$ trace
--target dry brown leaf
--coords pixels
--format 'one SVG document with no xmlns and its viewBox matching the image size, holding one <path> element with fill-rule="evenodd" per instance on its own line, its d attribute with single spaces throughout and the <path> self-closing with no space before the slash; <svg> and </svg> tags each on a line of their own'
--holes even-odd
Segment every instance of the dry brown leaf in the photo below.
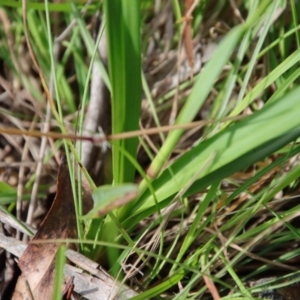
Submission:
<svg viewBox="0 0 300 300">
<path fill-rule="evenodd" d="M 46 299 L 51 299 L 52 297 L 55 274 L 55 257 L 60 243 L 38 243 L 39 240 L 77 238 L 74 203 L 68 167 L 65 159 L 63 159 L 59 171 L 57 183 L 57 193 L 53 203 L 47 215 L 41 225 L 38 231 L 31 242 L 30 242 L 22 256 L 20 257 L 19 264 L 22 273 L 18 280 L 15 291 L 13 296 L 13 300 L 26 299 L 33 300 Z"/>
<path fill-rule="evenodd" d="M 133 297 L 138 295 L 134 290 L 119 282 L 104 271 L 98 264 L 79 253 L 69 249 L 65 252 L 67 257 L 74 265 L 66 264 L 64 270 L 65 278 L 74 278 L 74 291 L 86 299 L 93 300 L 106 300 L 110 299 L 119 300 L 132 299 Z M 17 257 L 21 257 L 25 250 L 26 245 L 14 238 L 5 236 L 0 231 L 0 247 Z M 19 224 L 15 220 L 14 223 L 13 228 L 19 228 Z M 0 222 L 3 221 L 0 214 Z"/>
</svg>

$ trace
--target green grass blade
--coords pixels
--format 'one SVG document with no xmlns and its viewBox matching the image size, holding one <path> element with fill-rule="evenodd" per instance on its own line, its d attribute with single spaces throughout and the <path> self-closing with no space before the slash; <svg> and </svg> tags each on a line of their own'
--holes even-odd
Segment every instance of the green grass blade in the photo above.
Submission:
<svg viewBox="0 0 300 300">
<path fill-rule="evenodd" d="M 241 25 L 234 28 L 228 33 L 218 47 L 210 60 L 201 72 L 199 77 L 194 86 L 191 93 L 176 120 L 176 124 L 186 123 L 192 121 L 196 114 L 202 106 L 223 68 L 228 61 L 243 35 L 250 25 L 254 24 L 261 14 L 266 8 L 269 5 L 270 1 L 262 1 L 255 14 L 254 13 L 246 24 L 247 25 Z M 173 130 L 168 136 L 165 142 L 149 168 L 148 173 L 154 179 L 160 171 L 163 165 L 170 155 L 182 134 L 184 130 Z M 145 189 L 146 185 L 144 181 L 141 185 L 141 192 Z"/>
<path fill-rule="evenodd" d="M 52 299 L 55 300 L 62 299 L 62 287 L 64 276 L 64 267 L 66 260 L 65 251 L 66 253 L 66 246 L 60 246 L 57 252 L 56 258 L 55 277 L 54 287 L 54 291 Z"/>
<path fill-rule="evenodd" d="M 114 1 L 106 0 L 104 4 L 107 28 L 108 54 L 109 69 L 112 89 L 112 134 L 139 129 L 138 123 L 140 115 L 141 99 L 141 60 L 140 37 L 140 28 L 139 1 L 134 0 L 128 1 Z M 117 148 L 119 147 L 123 148 L 136 158 L 136 153 L 138 140 L 135 138 L 126 140 L 113 142 L 118 147 L 113 147 L 113 177 L 115 183 L 132 182 L 134 176 L 135 170 L 132 165 Z"/>
<path fill-rule="evenodd" d="M 234 109 L 230 115 L 230 116 L 234 116 L 239 114 L 241 112 L 265 90 L 265 88 L 266 88 L 293 66 L 299 62 L 300 58 L 300 48 L 293 53 L 281 64 L 269 74 L 258 84 L 254 87 L 252 91 L 248 93 L 239 105 Z"/>
<path fill-rule="evenodd" d="M 221 72 L 235 48 L 245 30 L 245 26 L 238 26 L 231 31 L 224 39 L 217 49 L 212 58 L 201 73 L 192 91 L 180 113 L 176 121 L 176 124 L 186 123 L 192 121 L 198 111 L 206 99 L 215 81 Z M 153 177 L 159 172 L 162 166 L 173 150 L 184 130 L 173 130 L 168 136 L 165 142 L 151 165 L 148 173 Z"/>
<path fill-rule="evenodd" d="M 165 170 L 157 179 L 153 181 L 153 186 L 156 191 L 157 201 L 164 206 L 170 201 L 172 196 L 186 185 L 189 179 L 193 177 L 214 151 L 218 152 L 210 166 L 201 175 L 201 179 L 197 180 L 186 193 L 188 195 L 195 193 L 217 181 L 222 179 L 244 168 L 274 152 L 295 139 L 300 136 L 300 121 L 299 117 L 300 105 L 298 97 L 300 88 L 297 88 L 276 102 L 266 106 L 261 110 L 222 131 L 218 134 L 200 144 L 179 158 L 176 162 L 171 165 L 171 175 L 169 170 Z M 150 192 L 146 191 L 136 202 L 135 213 L 138 214 L 144 210 L 154 206 L 154 202 Z"/>
</svg>

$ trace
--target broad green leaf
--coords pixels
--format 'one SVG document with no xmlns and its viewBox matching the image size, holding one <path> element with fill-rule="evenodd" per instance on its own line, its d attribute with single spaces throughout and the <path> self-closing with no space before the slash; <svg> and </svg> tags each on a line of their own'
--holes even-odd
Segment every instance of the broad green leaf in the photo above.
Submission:
<svg viewBox="0 0 300 300">
<path fill-rule="evenodd" d="M 134 184 L 124 184 L 115 186 L 109 185 L 105 185 L 98 188 L 94 191 L 92 196 L 94 201 L 94 206 L 92 210 L 86 215 L 81 218 L 86 219 L 91 219 L 98 218 L 106 214 L 112 210 L 121 206 L 124 205 L 138 196 L 138 186 Z"/>
<path fill-rule="evenodd" d="M 294 90 L 275 102 L 265 106 L 264 108 L 250 116 L 230 126 L 216 135 L 200 144 L 182 156 L 160 175 L 157 179 L 153 181 L 153 186 L 156 191 L 156 199 L 164 208 L 171 200 L 173 195 L 185 187 L 188 182 L 198 171 L 202 167 L 213 152 L 217 153 L 209 167 L 201 174 L 199 178 L 190 188 L 185 195 L 190 195 L 199 191 L 207 187 L 213 183 L 247 167 L 273 153 L 279 149 L 300 136 L 300 117 L 299 119 L 300 105 L 299 99 L 300 87 Z M 150 209 L 156 210 L 155 202 L 152 194 L 147 190 L 137 201 L 133 213 L 138 214 L 145 210 Z M 132 214 L 129 218 L 135 217 Z"/>
<path fill-rule="evenodd" d="M 141 104 L 141 57 L 140 34 L 140 1 L 132 0 L 123 1 L 121 0 L 106 0 L 104 3 L 104 10 L 106 18 L 106 27 L 108 54 L 108 63 L 111 82 L 112 110 L 112 134 L 139 129 L 139 123 Z M 118 149 L 122 148 L 127 151 L 134 157 L 136 157 L 138 138 L 130 138 L 132 139 L 114 141 L 112 149 L 113 167 L 113 177 L 116 184 L 133 181 L 135 170 L 131 163 L 124 156 Z"/>
<path fill-rule="evenodd" d="M 191 122 L 207 98 L 218 77 L 243 36 L 250 25 L 255 23 L 259 17 L 265 10 L 272 1 L 261 1 L 261 2 L 255 13 L 249 18 L 245 24 L 237 26 L 228 33 L 220 43 L 211 58 L 205 66 L 205 67 L 201 72 L 190 94 L 180 112 L 176 120 L 176 124 L 179 124 Z M 171 131 L 152 163 L 148 170 L 148 174 L 154 178 L 160 171 L 165 162 L 171 154 L 174 148 L 178 142 L 184 131 L 185 130 L 180 129 Z M 141 185 L 141 189 L 143 192 L 146 185 L 145 180 Z"/>
<path fill-rule="evenodd" d="M 121 0 L 105 0 L 103 4 L 106 24 L 106 29 L 108 56 L 108 66 L 111 84 L 111 95 L 112 129 L 113 134 L 139 129 L 139 122 L 141 107 L 142 86 L 141 81 L 141 52 L 140 37 L 141 33 L 140 22 L 140 1 L 134 0 L 129 0 L 125 1 Z M 133 182 L 136 170 L 130 161 L 122 153 L 127 152 L 136 159 L 138 142 L 138 138 L 130 138 L 132 139 L 118 140 L 114 141 L 112 145 L 112 166 L 113 180 L 115 184 L 121 184 L 127 182 Z M 108 222 L 106 229 L 108 233 L 107 240 L 113 241 L 119 230 L 116 227 L 116 222 Z M 111 266 L 116 263 L 118 256 L 118 249 L 113 249 L 108 253 Z M 117 265 L 110 271 L 117 276 L 118 268 Z"/>
</svg>

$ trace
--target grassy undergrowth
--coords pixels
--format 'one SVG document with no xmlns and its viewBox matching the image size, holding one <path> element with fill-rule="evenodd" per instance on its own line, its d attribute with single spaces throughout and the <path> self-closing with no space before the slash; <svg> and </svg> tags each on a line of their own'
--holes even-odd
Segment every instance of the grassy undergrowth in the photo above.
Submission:
<svg viewBox="0 0 300 300">
<path fill-rule="evenodd" d="M 176 0 L 161 4 L 156 12 L 155 1 L 137 1 L 107 0 L 100 4 L 92 3 L 82 12 L 83 7 L 74 2 L 59 4 L 28 2 L 26 16 L 31 43 L 39 65 L 48 85 L 53 87 L 52 93 L 58 113 L 51 118 L 51 128 L 63 132 L 84 132 L 85 108 L 89 103 L 92 66 L 97 63 L 111 96 L 112 134 L 136 130 L 142 127 L 167 125 L 171 113 L 175 111 L 174 125 L 181 125 L 202 119 L 207 120 L 196 130 L 179 128 L 151 137 L 144 133 L 137 137 L 111 141 L 111 163 L 107 165 L 112 175 L 111 185 L 136 182 L 140 195 L 130 203 L 115 209 L 104 217 L 87 222 L 81 220 L 84 205 L 80 187 L 76 188 L 75 179 L 81 181 L 81 172 L 77 177 L 75 164 L 81 163 L 81 152 L 69 141 L 56 140 L 46 151 L 44 163 L 49 165 L 59 148 L 67 153 L 72 176 L 77 215 L 79 236 L 82 253 L 103 263 L 118 280 L 136 278 L 142 288 L 134 299 L 210 299 L 215 287 L 222 299 L 254 299 L 267 285 L 250 287 L 250 282 L 277 272 L 279 278 L 267 283 L 272 286 L 280 286 L 280 277 L 287 277 L 283 284 L 290 284 L 298 270 L 293 266 L 300 254 L 297 222 L 299 213 L 298 195 L 300 167 L 298 163 L 300 127 L 299 76 L 300 43 L 298 17 L 300 3 L 281 1 L 240 1 L 238 7 L 232 7 L 228 1 L 202 1 L 193 10 L 192 29 L 196 44 L 214 41 L 216 48 L 208 62 L 203 65 L 200 73 L 190 77 L 161 95 L 154 95 L 149 73 L 167 58 L 166 52 L 183 48 L 184 6 Z M 40 108 L 36 113 L 26 113 L 24 109 L 10 111 L 11 118 L 5 117 L 9 107 L 1 106 L 1 124 L 12 126 L 14 117 L 26 128 L 44 122 L 47 100 L 35 70 L 31 69 L 31 59 L 26 50 L 21 5 L 13 9 L 8 2 L 0 1 L 5 6 L 0 16 L 5 21 L 1 27 L 0 56 L 4 72 L 1 76 L 13 78 L 15 89 L 27 91 L 33 104 Z M 16 190 L 0 186 L 3 202 L 9 211 L 14 211 Z M 97 54 L 97 46 L 104 31 L 107 39 L 107 70 Z M 98 9 L 103 17 L 101 26 L 94 39 L 90 27 Z M 61 43 L 56 37 L 75 19 L 75 23 Z M 27 190 L 32 188 L 36 175 L 30 171 L 25 184 Z M 124 264 L 135 264 L 138 258 L 138 264 L 130 271 L 124 272 Z M 172 22 L 172 35 L 167 35 L 167 22 Z M 160 12 L 167 20 L 158 21 Z M 95 191 L 96 185 L 88 178 L 90 184 Z M 59 53 L 54 52 L 59 43 Z"/>
</svg>

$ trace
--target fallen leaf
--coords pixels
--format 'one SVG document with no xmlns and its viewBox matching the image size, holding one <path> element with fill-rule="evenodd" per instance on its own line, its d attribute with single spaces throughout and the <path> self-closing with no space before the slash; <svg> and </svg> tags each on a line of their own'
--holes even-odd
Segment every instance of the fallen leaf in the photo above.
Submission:
<svg viewBox="0 0 300 300">
<path fill-rule="evenodd" d="M 60 244 L 52 242 L 46 243 L 38 243 L 38 241 L 45 240 L 77 238 L 76 225 L 76 221 L 73 197 L 68 167 L 65 158 L 63 158 L 59 171 L 57 183 L 57 193 L 53 203 L 48 213 L 36 234 L 25 250 L 19 261 L 19 266 L 22 272 L 18 280 L 12 300 L 26 299 L 33 300 L 48 299 L 52 299 L 55 274 L 55 256 Z"/>
<path fill-rule="evenodd" d="M 123 184 L 121 185 L 112 186 L 110 185 L 105 185 L 98 188 L 94 191 L 92 197 L 93 197 L 94 205 L 93 209 L 86 215 L 81 218 L 84 219 L 89 219 L 98 218 L 105 215 L 112 210 L 126 204 L 138 196 L 138 186 L 134 184 Z"/>
</svg>

